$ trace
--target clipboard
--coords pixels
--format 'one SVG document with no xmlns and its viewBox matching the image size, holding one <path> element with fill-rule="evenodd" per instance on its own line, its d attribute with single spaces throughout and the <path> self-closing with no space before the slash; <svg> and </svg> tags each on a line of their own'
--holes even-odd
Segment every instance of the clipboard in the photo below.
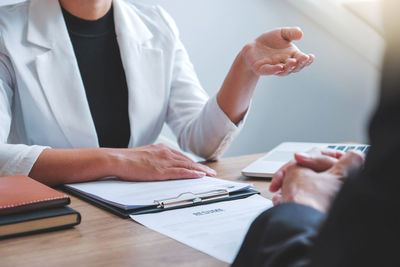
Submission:
<svg viewBox="0 0 400 267">
<path fill-rule="evenodd" d="M 153 213 L 182 208 L 209 204 L 223 201 L 227 201 L 246 198 L 255 194 L 260 194 L 259 192 L 252 189 L 248 189 L 231 192 L 229 193 L 226 189 L 214 190 L 200 193 L 184 192 L 177 196 L 165 199 L 154 200 L 154 205 L 150 206 L 126 210 L 97 199 L 68 187 L 62 186 L 62 190 L 100 208 L 112 213 L 124 219 L 128 219 L 130 215 L 138 215 L 142 214 Z"/>
</svg>

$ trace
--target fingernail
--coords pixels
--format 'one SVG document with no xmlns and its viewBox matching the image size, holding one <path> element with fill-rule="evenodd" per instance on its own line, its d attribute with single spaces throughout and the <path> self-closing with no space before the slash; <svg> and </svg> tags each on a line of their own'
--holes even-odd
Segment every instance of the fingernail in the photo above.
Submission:
<svg viewBox="0 0 400 267">
<path fill-rule="evenodd" d="M 273 203 L 275 206 L 280 204 L 281 200 L 281 197 L 278 195 L 274 195 L 273 200 L 272 198 Z"/>
<path fill-rule="evenodd" d="M 269 191 L 273 193 L 274 192 L 275 192 L 274 188 L 271 184 L 269 187 Z"/>
<path fill-rule="evenodd" d="M 197 175 L 198 177 L 202 177 L 206 176 L 206 173 L 197 171 L 193 171 L 193 173 Z"/>
<path fill-rule="evenodd" d="M 302 158 L 306 160 L 310 160 L 311 158 L 309 154 L 302 152 L 298 152 L 300 153 L 296 153 L 297 155 L 302 157 Z"/>
<path fill-rule="evenodd" d="M 291 71 L 292 71 L 297 67 L 294 66 L 289 69 Z"/>
<path fill-rule="evenodd" d="M 284 176 L 283 175 L 283 171 L 279 170 L 281 171 L 279 171 L 275 174 L 277 178 L 280 177 Z"/>
<path fill-rule="evenodd" d="M 211 169 L 209 169 L 208 172 L 213 175 L 215 176 L 217 173 L 215 170 Z"/>
<path fill-rule="evenodd" d="M 278 71 L 273 74 L 276 75 L 283 73 L 283 71 Z"/>
</svg>

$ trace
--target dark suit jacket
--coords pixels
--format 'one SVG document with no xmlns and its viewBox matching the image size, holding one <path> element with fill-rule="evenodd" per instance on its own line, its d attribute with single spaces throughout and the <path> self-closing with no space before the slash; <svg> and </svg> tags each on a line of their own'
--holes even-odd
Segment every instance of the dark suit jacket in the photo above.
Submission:
<svg viewBox="0 0 400 267">
<path fill-rule="evenodd" d="M 360 266 L 365 267 L 400 266 L 400 44 L 399 1 L 395 0 L 389 0 L 390 4 L 386 14 L 388 24 L 386 28 L 389 42 L 384 65 L 380 103 L 370 125 L 370 139 L 371 147 L 363 170 L 353 176 L 348 178 L 335 200 L 327 217 L 312 208 L 296 204 L 285 204 L 277 206 L 267 211 L 258 217 L 251 227 L 233 266 L 266 266 L 287 267 L 302 266 L 325 267 L 349 267 Z"/>
</svg>

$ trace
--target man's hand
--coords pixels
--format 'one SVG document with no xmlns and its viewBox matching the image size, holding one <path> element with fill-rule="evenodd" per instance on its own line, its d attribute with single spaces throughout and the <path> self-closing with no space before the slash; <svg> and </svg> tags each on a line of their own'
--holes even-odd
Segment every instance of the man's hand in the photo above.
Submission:
<svg viewBox="0 0 400 267">
<path fill-rule="evenodd" d="M 353 151 L 347 152 L 344 156 L 336 155 L 330 158 L 321 151 L 318 157 L 316 149 L 312 153 L 308 154 L 301 153 L 296 155 L 296 159 L 305 160 L 308 167 L 302 166 L 304 162 L 300 164 L 293 160 L 283 168 L 283 176 L 274 176 L 272 189 L 280 192 L 274 199 L 274 204 L 285 202 L 293 202 L 305 205 L 310 206 L 323 212 L 327 212 L 337 192 L 340 188 L 343 182 L 343 178 L 347 176 L 349 172 L 360 167 L 364 161 L 364 156 L 360 153 Z M 320 171 L 324 167 L 324 163 L 326 168 L 330 165 L 328 169 Z"/>
<path fill-rule="evenodd" d="M 306 153 L 295 153 L 294 157 L 296 161 L 292 161 L 286 164 L 282 167 L 274 174 L 270 187 L 270 192 L 275 192 L 279 191 L 282 185 L 284 177 L 288 167 L 296 163 L 301 166 L 312 169 L 316 172 L 320 172 L 325 171 L 334 166 L 338 161 L 344 154 L 343 152 L 337 150 L 329 149 L 324 149 L 314 148 Z"/>
<path fill-rule="evenodd" d="M 313 63 L 314 59 L 314 55 L 310 54 L 305 54 L 298 49 L 292 42 L 293 41 L 299 40 L 303 37 L 303 33 L 300 28 L 294 27 L 296 28 L 284 28 L 278 29 L 265 33 L 259 37 L 252 43 L 248 44 L 243 51 L 247 62 L 255 74 L 260 75 L 271 75 L 286 76 L 292 73 L 298 72 L 307 66 Z"/>
</svg>

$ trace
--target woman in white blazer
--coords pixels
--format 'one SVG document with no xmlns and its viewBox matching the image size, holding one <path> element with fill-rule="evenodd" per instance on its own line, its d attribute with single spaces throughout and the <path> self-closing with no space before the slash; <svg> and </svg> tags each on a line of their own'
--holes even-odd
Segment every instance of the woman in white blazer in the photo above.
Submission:
<svg viewBox="0 0 400 267">
<path fill-rule="evenodd" d="M 236 59 L 222 87 L 216 96 L 209 98 L 200 85 L 187 54 L 179 38 L 178 30 L 172 19 L 159 7 L 149 7 L 137 5 L 124 0 L 87 0 L 83 1 L 60 0 L 32 0 L 19 4 L 0 8 L 0 176 L 24 174 L 51 185 L 70 182 L 86 181 L 107 176 L 117 176 L 123 179 L 137 181 L 200 177 L 204 175 L 215 175 L 214 171 L 200 164 L 193 162 L 180 153 L 162 145 L 151 145 L 157 138 L 164 123 L 168 123 L 176 135 L 181 148 L 208 159 L 216 159 L 225 150 L 242 126 L 255 87 L 261 75 L 277 75 L 284 76 L 300 70 L 313 62 L 314 57 L 300 52 L 290 41 L 302 39 L 302 32 L 297 28 L 285 28 L 265 33 L 253 42 L 245 46 Z M 75 55 L 62 13 L 61 6 L 75 16 L 88 20 L 99 19 L 113 7 L 115 30 L 128 88 L 128 111 L 131 135 L 128 148 L 100 148 L 84 87 Z"/>
</svg>

